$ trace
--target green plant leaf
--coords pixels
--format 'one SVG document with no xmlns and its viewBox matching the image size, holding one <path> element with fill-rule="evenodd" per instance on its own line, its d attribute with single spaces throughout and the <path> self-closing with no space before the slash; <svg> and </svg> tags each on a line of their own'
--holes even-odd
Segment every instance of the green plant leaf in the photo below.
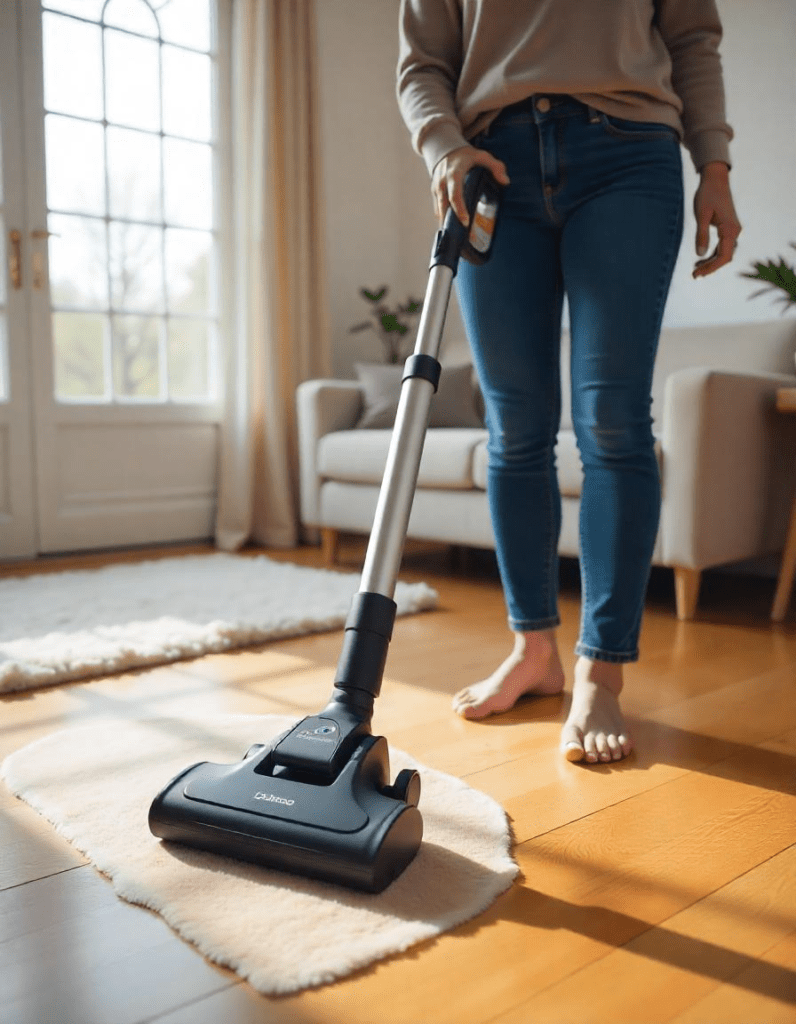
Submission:
<svg viewBox="0 0 796 1024">
<path fill-rule="evenodd" d="M 758 262 L 754 263 L 757 273 L 745 273 L 738 275 L 748 279 L 764 281 L 768 284 L 782 289 L 787 294 L 779 298 L 785 302 L 784 313 L 788 306 L 796 303 L 796 274 L 791 266 L 785 263 L 784 259 L 780 257 L 780 263 L 770 261 L 766 263 Z M 764 294 L 768 289 L 764 288 L 753 294 L 752 298 Z M 793 242 L 790 247 L 796 248 Z"/>
<path fill-rule="evenodd" d="M 381 316 L 380 321 L 385 332 L 389 333 L 396 332 L 403 336 L 409 329 L 399 322 L 395 313 L 387 313 Z"/>
<path fill-rule="evenodd" d="M 366 288 L 361 288 L 360 293 L 363 297 L 372 302 L 378 302 L 387 294 L 388 290 L 387 286 L 382 286 L 377 292 L 371 292 Z"/>
</svg>

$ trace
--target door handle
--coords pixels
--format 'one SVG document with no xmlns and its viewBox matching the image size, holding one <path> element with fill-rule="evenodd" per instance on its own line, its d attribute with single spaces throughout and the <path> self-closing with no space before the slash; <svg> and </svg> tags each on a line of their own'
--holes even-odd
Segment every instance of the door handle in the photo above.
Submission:
<svg viewBox="0 0 796 1024">
<path fill-rule="evenodd" d="M 21 255 L 22 235 L 19 230 L 13 229 L 9 233 L 10 246 L 8 255 L 9 265 L 9 269 L 12 286 L 16 291 L 22 288 L 22 260 Z"/>
<path fill-rule="evenodd" d="M 40 290 L 44 288 L 45 281 L 44 264 L 44 259 L 41 251 L 35 251 L 32 256 L 32 285 L 35 290 Z M 34 229 L 30 233 L 32 239 L 39 241 L 46 241 L 50 236 L 57 237 L 61 237 L 56 233 L 51 232 L 45 229 Z"/>
</svg>

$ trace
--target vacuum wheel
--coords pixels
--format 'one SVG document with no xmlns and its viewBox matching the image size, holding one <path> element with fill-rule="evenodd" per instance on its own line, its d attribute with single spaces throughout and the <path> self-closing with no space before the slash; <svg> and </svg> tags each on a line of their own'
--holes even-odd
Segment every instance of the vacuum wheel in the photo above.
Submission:
<svg viewBox="0 0 796 1024">
<path fill-rule="evenodd" d="M 411 806 L 417 807 L 420 795 L 421 783 L 419 774 L 416 770 L 404 769 L 399 772 L 393 785 L 386 788 L 385 793 L 393 798 L 404 802 Z"/>
</svg>

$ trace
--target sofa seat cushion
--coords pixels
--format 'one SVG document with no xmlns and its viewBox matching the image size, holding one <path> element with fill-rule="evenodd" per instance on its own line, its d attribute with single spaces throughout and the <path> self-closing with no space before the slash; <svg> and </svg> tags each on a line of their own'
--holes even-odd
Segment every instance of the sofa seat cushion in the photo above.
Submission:
<svg viewBox="0 0 796 1024">
<path fill-rule="evenodd" d="M 579 498 L 583 483 L 583 470 L 575 433 L 572 429 L 560 429 L 556 445 L 556 461 L 560 492 L 563 497 Z M 475 450 L 473 462 L 473 479 L 475 487 L 485 490 L 487 485 L 487 463 L 486 438 Z M 660 474 L 662 474 L 662 435 L 654 432 L 655 442 L 655 451 Z"/>
<path fill-rule="evenodd" d="M 323 478 L 360 483 L 380 483 L 384 473 L 392 431 L 380 429 L 332 432 L 323 436 L 318 443 L 318 467 Z M 418 477 L 418 487 L 464 490 L 473 488 L 473 453 L 486 435 L 482 428 L 432 428 L 427 431 Z"/>
</svg>

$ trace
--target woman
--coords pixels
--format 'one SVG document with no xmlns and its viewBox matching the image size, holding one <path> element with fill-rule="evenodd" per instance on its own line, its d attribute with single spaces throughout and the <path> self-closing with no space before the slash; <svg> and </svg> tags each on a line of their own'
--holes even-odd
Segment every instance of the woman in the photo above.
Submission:
<svg viewBox="0 0 796 1024">
<path fill-rule="evenodd" d="M 571 708 L 562 732 L 561 751 L 569 761 L 608 762 L 626 757 L 634 747 L 617 700 L 623 686 L 623 665 L 639 659 L 638 641 L 660 509 L 660 483 L 651 425 L 651 381 L 664 309 L 683 233 L 682 141 L 701 177 L 695 200 L 697 253 L 705 256 L 711 223 L 719 234 L 715 252 L 695 265 L 694 278 L 712 273 L 731 260 L 740 230 L 729 187 L 731 127 L 727 124 L 719 47 L 722 28 L 714 0 L 657 0 L 617 0 L 401 0 L 397 93 L 402 116 L 431 175 L 435 211 L 441 221 L 450 205 L 466 224 L 461 184 L 472 165 L 484 165 L 504 187 L 500 225 L 490 263 L 478 268 L 462 262 L 455 283 L 485 402 L 488 433 L 488 493 L 498 561 L 514 640 L 514 650 L 490 677 L 457 693 L 452 706 L 469 719 L 510 709 L 522 694 L 558 694 L 565 682 L 556 640 L 558 559 L 561 506 L 554 449 L 560 422 L 560 333 L 564 293 L 569 301 L 573 423 L 584 471 L 580 505 L 581 620 Z"/>
</svg>

